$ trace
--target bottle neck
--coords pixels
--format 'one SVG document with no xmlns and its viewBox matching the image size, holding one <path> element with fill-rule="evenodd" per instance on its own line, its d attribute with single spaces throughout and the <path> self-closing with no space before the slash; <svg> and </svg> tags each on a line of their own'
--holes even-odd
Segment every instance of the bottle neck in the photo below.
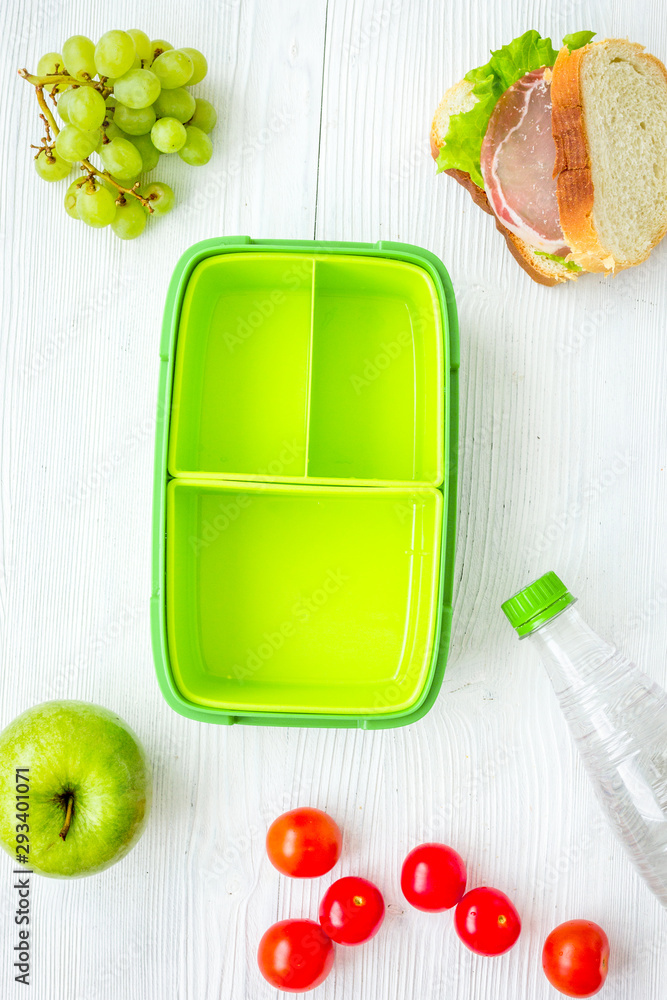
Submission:
<svg viewBox="0 0 667 1000">
<path fill-rule="evenodd" d="M 538 651 L 549 674 L 556 693 L 560 693 L 568 688 L 581 686 L 589 683 L 602 666 L 614 655 L 615 647 L 599 636 L 582 618 L 574 605 L 569 605 L 560 613 L 529 634 L 529 638 Z"/>
</svg>

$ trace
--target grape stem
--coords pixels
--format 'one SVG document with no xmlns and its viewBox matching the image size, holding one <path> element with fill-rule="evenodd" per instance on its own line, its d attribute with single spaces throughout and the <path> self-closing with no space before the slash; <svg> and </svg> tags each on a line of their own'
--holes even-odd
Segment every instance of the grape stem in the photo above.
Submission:
<svg viewBox="0 0 667 1000">
<path fill-rule="evenodd" d="M 44 97 L 43 86 L 37 85 L 35 89 L 38 102 L 42 111 L 42 115 L 39 116 L 45 121 L 47 129 L 47 136 L 49 127 L 50 127 L 54 134 L 54 137 L 58 135 L 60 131 Z"/>
<path fill-rule="evenodd" d="M 39 146 L 31 144 L 30 148 L 38 150 L 34 158 L 37 159 L 40 153 L 44 152 L 46 159 L 50 162 L 55 162 L 55 157 L 53 152 L 55 143 L 51 135 L 51 128 L 48 120 L 42 113 L 39 118 L 44 122 L 45 128 L 45 134 Z"/>
<path fill-rule="evenodd" d="M 80 161 L 80 167 L 87 172 L 89 181 L 94 175 L 102 178 L 118 190 L 119 194 L 117 201 L 123 202 L 126 195 L 130 195 L 138 200 L 151 215 L 154 211 L 149 199 L 138 193 L 139 184 L 138 180 L 131 188 L 124 187 L 113 178 L 108 171 L 100 170 L 91 164 L 88 158 Z M 50 83 L 55 77 L 43 78 L 32 76 L 25 70 L 19 70 L 19 75 L 34 85 L 37 98 L 42 113 L 40 117 L 45 123 L 47 136 L 50 141 L 49 129 L 53 132 L 54 138 L 58 135 L 60 130 L 44 96 L 44 88 L 45 84 L 39 81 L 46 80 Z M 68 77 L 60 77 L 59 81 L 70 80 L 77 85 L 81 82 Z M 48 155 L 50 147 L 44 145 Z"/>
<path fill-rule="evenodd" d="M 34 86 L 39 87 L 54 88 L 61 84 L 65 84 L 74 87 L 89 86 L 101 92 L 105 98 L 112 92 L 112 88 L 105 86 L 107 78 L 104 77 L 96 81 L 86 75 L 81 79 L 76 78 L 64 73 L 58 73 L 41 76 L 34 75 L 28 73 L 27 69 L 23 68 L 18 70 L 18 75 Z"/>
</svg>

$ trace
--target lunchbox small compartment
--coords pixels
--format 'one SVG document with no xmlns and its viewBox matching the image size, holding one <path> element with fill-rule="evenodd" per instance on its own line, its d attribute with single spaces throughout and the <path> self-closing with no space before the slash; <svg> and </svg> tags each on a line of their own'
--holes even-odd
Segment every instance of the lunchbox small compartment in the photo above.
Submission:
<svg viewBox="0 0 667 1000">
<path fill-rule="evenodd" d="M 366 257 L 332 257 L 315 262 L 308 460 L 308 476 L 318 478 L 438 483 L 442 480 L 443 418 L 441 332 L 436 290 L 426 270 L 403 262 Z"/>
<path fill-rule="evenodd" d="M 197 265 L 188 283 L 181 312 L 177 344 L 168 463 L 171 475 L 205 472 L 235 477 L 248 475 L 270 479 L 305 476 L 306 468 L 308 390 L 313 261 L 309 258 L 279 255 L 228 254 L 208 258 Z"/>
<path fill-rule="evenodd" d="M 176 687 L 186 701 L 234 714 L 247 711 L 374 716 L 408 709 L 424 696 L 433 666 L 438 616 L 443 497 L 439 489 L 385 489 L 173 481 L 167 487 L 166 607 L 168 652 Z"/>
</svg>

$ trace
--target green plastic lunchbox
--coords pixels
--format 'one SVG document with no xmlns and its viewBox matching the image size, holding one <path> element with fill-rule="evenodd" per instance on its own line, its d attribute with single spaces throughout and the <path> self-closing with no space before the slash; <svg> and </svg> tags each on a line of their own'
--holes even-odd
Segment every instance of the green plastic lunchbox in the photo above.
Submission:
<svg viewBox="0 0 667 1000">
<path fill-rule="evenodd" d="M 444 265 L 429 251 L 410 245 L 255 240 L 234 236 L 194 244 L 180 259 L 170 284 L 163 325 L 156 444 L 153 544 L 152 638 L 157 675 L 163 695 L 174 710 L 192 719 L 226 724 L 382 728 L 404 725 L 424 716 L 436 698 L 444 671 L 451 624 L 456 501 L 459 347 L 454 294 Z"/>
</svg>

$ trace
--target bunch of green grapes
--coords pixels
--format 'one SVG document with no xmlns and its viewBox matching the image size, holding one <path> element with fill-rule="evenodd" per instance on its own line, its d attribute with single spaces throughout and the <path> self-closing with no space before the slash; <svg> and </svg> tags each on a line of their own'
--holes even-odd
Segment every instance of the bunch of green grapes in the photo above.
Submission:
<svg viewBox="0 0 667 1000">
<path fill-rule="evenodd" d="M 213 149 L 209 135 L 216 123 L 216 110 L 207 100 L 194 97 L 188 87 L 200 82 L 208 72 L 206 58 L 194 48 L 176 49 L 164 40 L 151 41 L 142 30 L 108 30 L 97 43 L 79 34 L 66 40 L 61 53 L 50 52 L 40 58 L 35 76 L 22 69 L 18 73 L 35 86 L 46 132 L 34 160 L 38 175 L 49 182 L 66 179 L 77 162 L 83 172 L 69 184 L 63 204 L 68 215 L 98 229 L 109 225 L 120 239 L 131 239 L 141 234 L 149 216 L 168 213 L 174 202 L 173 190 L 162 182 L 143 183 L 143 178 L 157 166 L 160 156 L 176 153 L 187 164 L 198 166 L 208 163 Z M 46 91 L 61 119 L 59 125 L 46 101 Z"/>
</svg>

